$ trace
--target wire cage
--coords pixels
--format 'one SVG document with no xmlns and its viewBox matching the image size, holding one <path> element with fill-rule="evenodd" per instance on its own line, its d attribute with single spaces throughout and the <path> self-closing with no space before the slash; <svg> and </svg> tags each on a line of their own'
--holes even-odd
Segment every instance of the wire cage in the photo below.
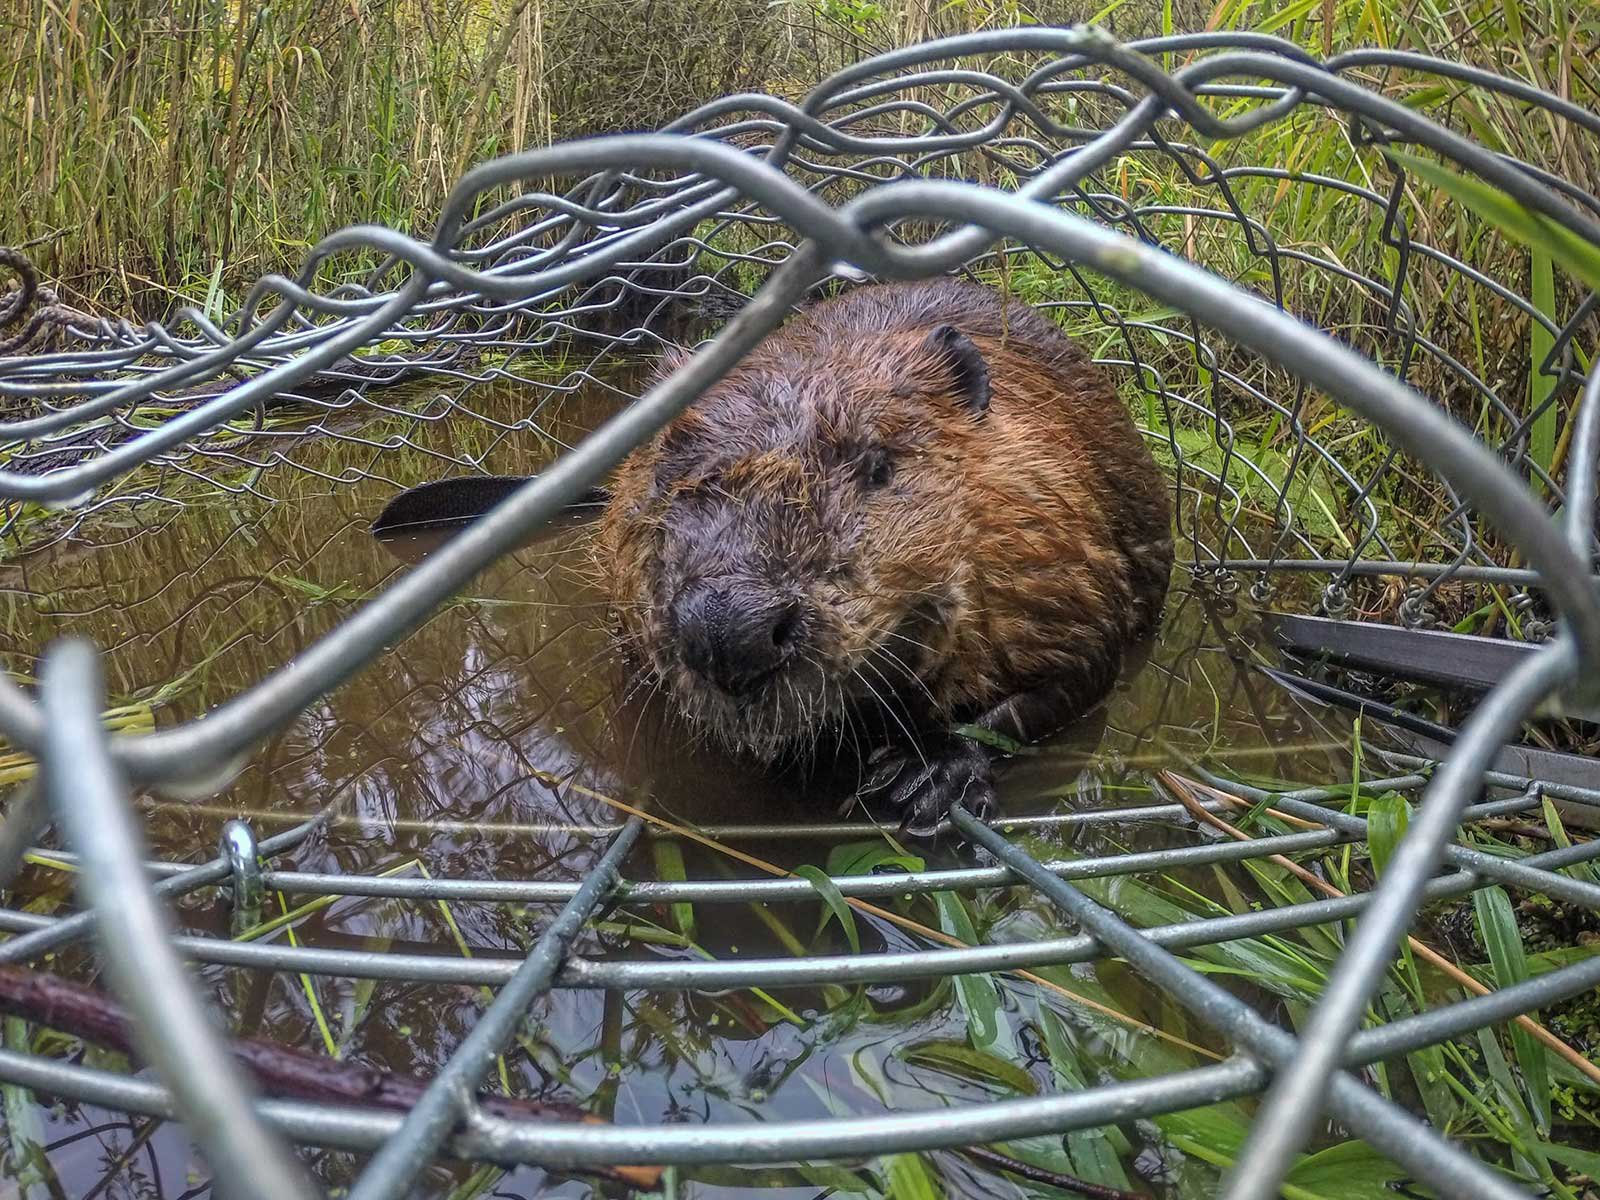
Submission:
<svg viewBox="0 0 1600 1200">
<path fill-rule="evenodd" d="M 715 1165 L 807 1164 L 813 1192 L 852 1187 L 839 1165 L 915 1151 L 1007 1144 L 1014 1168 L 1054 1138 L 1261 1095 L 1224 1194 L 1272 1197 L 1330 1120 L 1438 1196 L 1527 1195 L 1392 1088 L 1382 1068 L 1600 986 L 1593 957 L 1373 1023 L 1371 1006 L 1423 908 L 1496 888 L 1600 909 L 1599 841 L 1566 839 L 1533 855 L 1485 847 L 1473 834 L 1550 808 L 1581 828 L 1600 812 L 1600 781 L 1580 755 L 1507 748 L 1541 705 L 1582 722 L 1600 666 L 1593 508 L 1600 440 L 1600 374 L 1583 377 L 1596 334 L 1600 206 L 1592 192 L 1600 117 L 1526 84 L 1414 53 L 1365 49 L 1322 61 L 1274 37 L 1208 34 L 1121 45 L 1098 30 L 1036 27 L 961 36 L 880 55 L 825 80 L 797 104 L 746 94 L 708 104 L 658 132 L 554 145 L 475 166 L 453 192 L 430 239 L 365 225 L 324 238 L 296 278 L 264 277 L 232 314 L 186 309 L 165 326 L 95 321 L 41 295 L 23 262 L 0 329 L 0 484 L 9 660 L 0 706 L 14 787 L 0 838 L 6 1010 L 66 1021 L 68 1001 L 24 1003 L 47 971 L 102 969 L 126 1016 L 73 1034 L 133 1054 L 144 1074 L 6 1039 L 0 1081 L 104 1110 L 182 1122 L 221 1193 L 275 1198 L 316 1193 L 294 1144 L 353 1152 L 350 1197 L 408 1196 L 438 1159 L 603 1175 L 608 1186 L 684 1194 L 681 1171 Z M 969 272 L 1050 313 L 1112 372 L 1173 484 L 1186 605 L 1266 607 L 1305 618 L 1289 636 L 1376 669 L 1408 659 L 1480 664 L 1481 701 L 1442 741 L 1366 745 L 1359 788 L 1320 761 L 1297 780 L 1266 782 L 1197 755 L 1185 773 L 1125 768 L 1152 792 L 1135 804 L 1093 789 L 986 826 L 957 806 L 946 827 L 979 861 L 759 871 L 753 854 L 734 877 L 649 871 L 679 835 L 648 812 L 575 802 L 529 813 L 526 791 L 573 800 L 557 704 L 534 717 L 544 749 L 483 781 L 431 769 L 507 714 L 490 706 L 426 744 L 407 729 L 336 781 L 324 762 L 351 725 L 326 699 L 495 569 L 537 608 L 549 566 L 526 543 L 808 298 L 861 281 Z M 539 1004 L 567 994 L 712 996 L 955 981 L 969 1020 L 981 978 L 1126 963 L 1157 995 L 1163 1019 L 1221 1047 L 1207 1059 L 1136 1077 L 1055 1078 L 1035 1095 L 787 1119 L 586 1122 L 481 1092 Z M 219 1028 L 214 1000 L 256 1006 L 270 979 L 315 986 L 401 986 L 430 1007 L 450 988 L 485 989 L 409 1089 L 375 1075 L 299 1091 Z M 680 906 L 825 905 L 839 920 L 902 899 L 1001 896 L 1035 915 L 1008 937 L 982 939 L 960 919 L 861 951 L 652 958 L 630 943 L 623 914 Z M 293 573 L 373 514 L 371 503 L 425 477 L 513 471 L 532 477 L 472 527 L 362 594 L 338 595 Z M 1385 806 L 1385 867 L 1348 894 L 1321 885 L 1262 904 L 1150 925 L 1120 912 L 1118 884 L 1154 873 L 1277 862 L 1345 847 L 1377 857 L 1380 807 L 1357 796 L 1411 801 L 1402 837 Z M 1297 1015 L 1195 968 L 1204 950 L 1314 933 L 1334 940 L 1331 970 Z M 230 671 L 175 723 L 104 714 L 142 658 L 185 680 L 206 674 L 217 629 L 232 623 Z M 461 954 L 430 932 L 324 940 L 295 920 L 342 903 L 439 905 Z M 700 827 L 701 839 L 798 846 L 796 863 L 870 826 L 751 813 Z M 283 829 L 229 819 L 214 856 L 198 839 L 266 793 L 264 755 L 291 772 L 305 804 Z M 410 727 L 416 698 L 443 687 L 421 663 L 392 695 L 375 685 L 364 729 Z M 438 779 L 435 817 L 407 824 L 384 798 L 403 770 Z M 1549 141 L 1517 153 L 1485 138 L 1481 113 L 1536 113 Z M 472 839 L 491 826 L 507 838 L 554 838 L 520 860 L 475 858 Z M 639 365 L 673 342 L 700 347 L 679 370 L 641 396 Z M 287 533 L 282 515 L 360 486 L 364 501 Z M 206 575 L 241 539 L 266 548 L 271 571 Z M 384 856 L 452 842 L 445 870 L 401 873 Z M 31 904 L 43 878 L 73 882 L 79 906 Z M 1526 327 L 1515 358 L 1484 344 L 1489 325 Z M 1247 659 L 1265 634 L 1253 625 L 1209 654 Z M 1215 833 L 1244 811 L 1278 821 L 1232 841 Z M 344 858 L 313 851 L 337 827 L 361 832 Z M 497 659 L 466 667 L 480 696 L 496 687 Z M 1160 837 L 1078 843 L 1080 833 L 1161 830 Z M 282 916 L 265 936 L 261 904 L 270 891 Z M 453 790 L 496 799 L 456 813 Z M 549 629 L 521 645 L 529 656 L 558 641 Z M 1125 741 L 1155 738 L 1160 714 Z"/>
</svg>

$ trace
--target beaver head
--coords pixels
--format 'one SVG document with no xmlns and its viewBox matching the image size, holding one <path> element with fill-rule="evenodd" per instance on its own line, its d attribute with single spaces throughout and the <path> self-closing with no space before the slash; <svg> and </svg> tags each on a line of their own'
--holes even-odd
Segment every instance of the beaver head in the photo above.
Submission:
<svg viewBox="0 0 1600 1200">
<path fill-rule="evenodd" d="M 989 367 L 979 344 L 950 325 L 838 332 L 808 326 L 803 318 L 767 340 L 620 468 L 596 542 L 599 567 L 627 650 L 691 722 L 726 749 L 768 759 L 845 721 L 858 706 L 903 711 L 933 698 L 929 687 L 950 647 L 973 583 L 962 552 L 968 498 L 962 480 L 982 454 L 990 397 Z"/>
</svg>

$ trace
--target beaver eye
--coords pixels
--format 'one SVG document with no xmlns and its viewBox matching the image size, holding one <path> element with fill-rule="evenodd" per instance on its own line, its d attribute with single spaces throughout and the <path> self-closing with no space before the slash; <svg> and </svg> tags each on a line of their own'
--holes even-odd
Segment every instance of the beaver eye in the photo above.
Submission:
<svg viewBox="0 0 1600 1200">
<path fill-rule="evenodd" d="M 861 463 L 861 478 L 868 489 L 879 489 L 885 486 L 892 480 L 894 472 L 894 463 L 887 449 L 876 447 L 867 452 Z"/>
</svg>

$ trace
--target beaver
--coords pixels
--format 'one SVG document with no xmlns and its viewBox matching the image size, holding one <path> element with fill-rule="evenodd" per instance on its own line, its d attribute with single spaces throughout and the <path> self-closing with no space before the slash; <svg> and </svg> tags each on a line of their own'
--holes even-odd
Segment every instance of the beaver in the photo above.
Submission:
<svg viewBox="0 0 1600 1200">
<path fill-rule="evenodd" d="M 858 795 L 889 809 L 912 834 L 932 829 L 958 799 L 980 817 L 994 813 L 994 743 L 1033 741 L 1085 713 L 1111 689 L 1128 648 L 1152 632 L 1164 604 L 1172 562 L 1171 510 L 1165 480 L 1108 379 L 1073 341 L 1040 313 L 985 286 L 950 279 L 862 286 L 800 311 L 617 469 L 591 551 L 624 654 L 698 732 L 727 751 L 770 764 L 815 753 L 822 740 L 875 710 L 894 733 L 865 758 Z M 658 378 L 674 371 L 686 355 L 679 350 L 661 360 Z M 1002 736 L 985 740 L 954 732 L 959 723 Z"/>
</svg>

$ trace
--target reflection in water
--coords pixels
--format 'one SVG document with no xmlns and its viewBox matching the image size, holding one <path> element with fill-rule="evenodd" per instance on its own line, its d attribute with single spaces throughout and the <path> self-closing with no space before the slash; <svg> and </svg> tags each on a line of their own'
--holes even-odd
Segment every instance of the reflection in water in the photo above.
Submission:
<svg viewBox="0 0 1600 1200">
<path fill-rule="evenodd" d="M 264 835 L 337 802 L 338 818 L 285 863 L 300 869 L 484 879 L 578 880 L 596 855 L 587 827 L 618 819 L 608 798 L 643 805 L 686 825 L 831 821 L 846 786 L 836 779 L 770 777 L 698 750 L 648 705 L 622 705 L 597 598 L 584 578 L 584 523 L 565 522 L 493 566 L 421 628 L 279 734 L 217 795 L 195 799 L 141 797 L 150 839 L 161 858 L 208 857 L 224 818 L 244 813 Z M 37 652 L 53 636 L 77 632 L 103 648 L 112 703 L 149 705 L 161 725 L 191 719 L 246 689 L 320 637 L 429 548 L 425 542 L 383 547 L 366 527 L 395 489 L 437 472 L 436 459 L 398 454 L 382 462 L 387 479 L 333 487 L 311 472 L 293 504 L 222 495 L 101 525 L 42 556 L 0 569 L 0 648 L 6 668 L 31 676 Z M 914 1048 L 966 1039 L 964 1013 L 948 982 L 847 991 L 820 987 L 767 997 L 561 990 L 538 1002 L 505 1066 L 507 1081 L 529 1095 L 573 1098 L 624 1123 L 786 1119 L 925 1107 L 997 1097 L 994 1081 L 944 1069 Z M 1146 803 L 1151 769 L 1195 756 L 1259 777 L 1314 781 L 1350 778 L 1349 729 L 1341 717 L 1305 707 L 1249 668 L 1262 645 L 1251 620 L 1178 581 L 1162 635 L 1099 711 L 1012 765 L 1001 780 L 1004 810 L 1015 815 Z M 487 1002 L 479 989 L 255 975 L 212 968 L 204 977 L 239 1029 L 425 1076 L 447 1058 Z M 518 954 L 548 918 L 548 907 L 277 897 L 298 944 L 441 953 Z M 577 948 L 588 957 L 741 957 L 844 952 L 848 941 L 836 923 L 819 929 L 819 906 L 719 904 L 612 912 Z M 1165 1069 L 1198 1060 L 1170 1043 L 1074 1011 L 1057 997 L 1010 978 L 1003 983 L 1034 1071 L 1041 1060 L 1027 1017 L 1037 1002 L 1058 1006 L 1087 1073 Z M 1040 854 L 1094 854 L 1193 843 L 1194 829 L 1179 822 L 1078 824 L 1040 837 Z M 630 878 L 750 877 L 758 870 L 703 845 L 651 840 L 628 866 Z M 1206 1034 L 1112 963 L 1078 971 L 1130 1015 L 1204 1044 Z M 975 904 L 979 936 L 1003 942 L 1061 933 L 1047 905 L 1002 889 Z M 128 1168 L 164 1197 L 185 1194 L 189 1151 L 175 1131 L 161 1130 Z M 81 1194 L 105 1173 L 104 1147 L 129 1141 L 112 1129 L 52 1156 L 69 1194 Z M 833 840 L 748 837 L 737 849 L 782 867 L 842 862 Z M 694 1195 L 817 1195 L 800 1176 L 706 1172 Z M 496 1196 L 589 1196 L 589 1184 L 525 1169 L 497 1183 Z M 864 952 L 923 948 L 930 942 L 901 925 L 863 913 L 856 929 Z M 1020 1196 L 1016 1185 L 941 1155 L 952 1195 Z M 223 903 L 208 892 L 180 906 L 188 926 L 225 936 Z M 16 897 L 47 907 L 65 893 L 62 873 L 30 870 Z M 534 472 L 542 450 L 502 446 L 489 470 Z M 49 1123 L 64 1138 L 104 1117 L 69 1105 Z M 341 447 L 307 445 L 297 458 L 332 475 Z M 513 418 L 519 397 L 503 391 L 479 398 L 479 407 Z M 350 1161 L 330 1153 L 316 1159 L 330 1183 L 348 1177 Z M 1217 895 L 1217 873 L 1182 877 L 1198 894 Z M 924 924 L 942 921 L 931 901 L 902 906 Z M 852 854 L 888 844 L 863 828 Z M 75 949 L 55 965 L 82 972 L 88 958 Z M 472 1172 L 443 1165 L 436 1176 L 462 1183 Z M 1254 895 L 1248 876 L 1230 871 L 1232 886 Z"/>
</svg>

